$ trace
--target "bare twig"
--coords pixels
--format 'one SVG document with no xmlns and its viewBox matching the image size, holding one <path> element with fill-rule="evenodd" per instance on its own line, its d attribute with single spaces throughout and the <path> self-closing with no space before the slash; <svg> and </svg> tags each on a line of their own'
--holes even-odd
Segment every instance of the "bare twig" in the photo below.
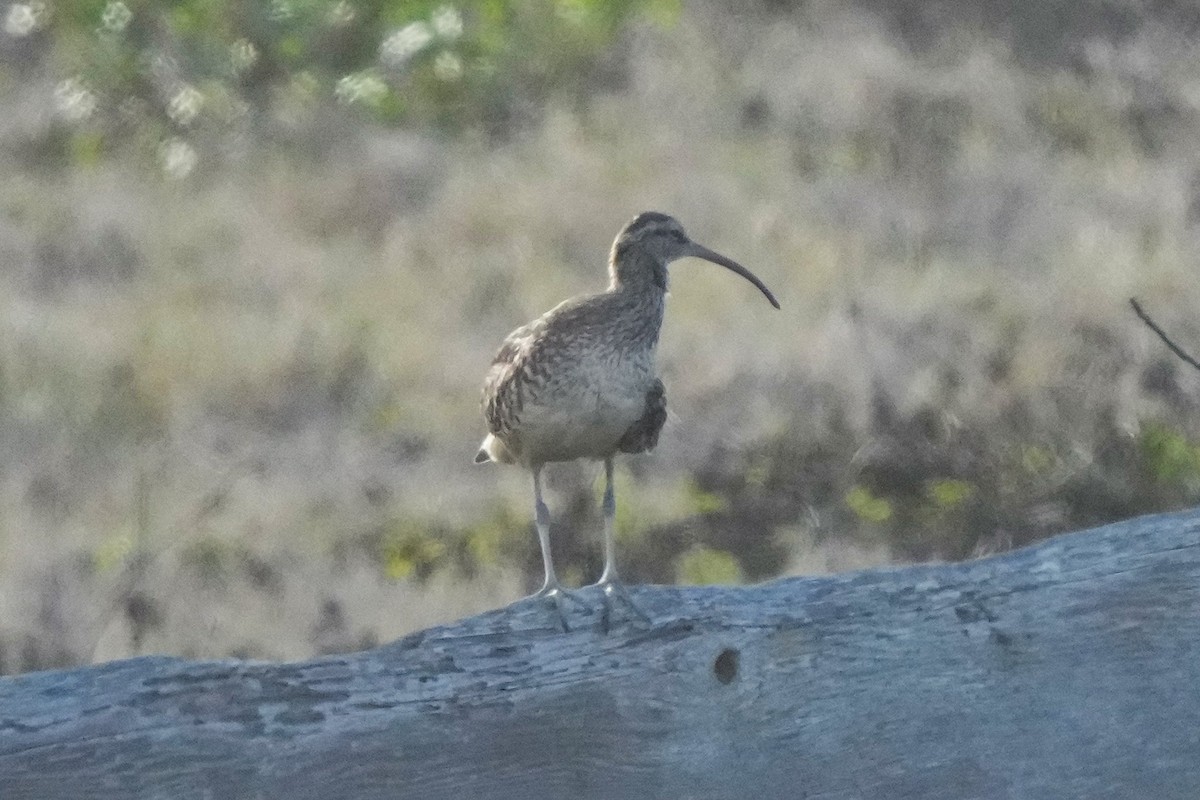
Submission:
<svg viewBox="0 0 1200 800">
<path fill-rule="evenodd" d="M 1170 339 L 1167 335 L 1148 315 L 1134 298 L 1130 298 L 1130 304 L 1137 315 L 1168 347 L 1179 358 L 1196 369 L 1200 371 L 1200 363 Z"/>
</svg>

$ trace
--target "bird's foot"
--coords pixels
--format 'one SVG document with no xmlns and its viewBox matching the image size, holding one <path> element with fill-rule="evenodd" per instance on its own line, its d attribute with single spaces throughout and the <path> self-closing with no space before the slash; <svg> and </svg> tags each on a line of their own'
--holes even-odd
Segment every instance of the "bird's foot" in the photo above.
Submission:
<svg viewBox="0 0 1200 800">
<path fill-rule="evenodd" d="M 556 582 L 548 582 L 542 588 L 531 596 L 532 598 L 548 600 L 552 603 L 559 617 L 560 623 L 564 632 L 570 632 L 566 610 L 564 606 L 564 600 L 572 602 L 578 607 L 592 613 L 592 608 L 573 592 L 564 588 Z"/>
<path fill-rule="evenodd" d="M 653 620 L 634 601 L 624 585 L 614 573 L 606 572 L 595 585 L 602 590 L 604 599 L 604 607 L 601 618 L 601 627 L 607 633 L 610 629 L 610 625 L 614 607 L 618 603 L 624 606 L 639 623 L 646 625 L 653 625 Z"/>
</svg>

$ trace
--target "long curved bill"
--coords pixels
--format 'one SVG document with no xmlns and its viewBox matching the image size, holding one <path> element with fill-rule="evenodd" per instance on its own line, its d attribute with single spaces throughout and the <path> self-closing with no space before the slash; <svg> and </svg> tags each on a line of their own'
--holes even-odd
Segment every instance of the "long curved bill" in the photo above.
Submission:
<svg viewBox="0 0 1200 800">
<path fill-rule="evenodd" d="M 701 245 L 691 242 L 687 254 L 688 255 L 706 260 L 724 267 L 740 275 L 758 288 L 775 308 L 779 309 L 780 305 L 770 290 L 760 279 L 747 269 L 734 261 Z"/>
</svg>

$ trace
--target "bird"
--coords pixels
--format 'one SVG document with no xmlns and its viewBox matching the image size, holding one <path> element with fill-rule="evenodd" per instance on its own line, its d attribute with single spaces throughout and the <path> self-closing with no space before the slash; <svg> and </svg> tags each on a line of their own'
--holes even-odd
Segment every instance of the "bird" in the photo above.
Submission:
<svg viewBox="0 0 1200 800">
<path fill-rule="evenodd" d="M 667 416 L 665 386 L 656 373 L 655 356 L 664 316 L 669 264 L 687 257 L 703 259 L 729 269 L 757 287 L 777 310 L 780 304 L 764 283 L 744 266 L 691 240 L 675 217 L 650 210 L 637 215 L 620 230 L 609 252 L 607 290 L 566 300 L 534 320 L 512 331 L 504 340 L 485 375 L 481 406 L 488 431 L 474 461 L 519 465 L 531 473 L 534 496 L 534 521 L 543 559 L 544 583 L 532 596 L 553 602 L 564 632 L 569 628 L 564 599 L 586 608 L 588 604 L 561 585 L 555 571 L 550 546 L 550 513 L 542 495 L 542 471 L 545 464 L 586 459 L 604 462 L 605 487 L 602 500 L 604 568 L 596 585 L 604 592 L 606 625 L 613 601 L 624 602 L 642 621 L 650 621 L 627 593 L 617 570 L 614 530 L 616 508 L 613 481 L 615 455 L 648 452 L 656 446 Z"/>
</svg>

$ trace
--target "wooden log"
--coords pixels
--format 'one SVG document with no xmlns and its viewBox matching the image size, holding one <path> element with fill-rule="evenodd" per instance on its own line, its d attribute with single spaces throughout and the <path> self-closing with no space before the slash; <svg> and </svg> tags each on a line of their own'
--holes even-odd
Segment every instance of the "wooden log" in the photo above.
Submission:
<svg viewBox="0 0 1200 800">
<path fill-rule="evenodd" d="M 657 621 L 651 629 L 623 623 L 603 633 L 597 616 L 577 615 L 575 630 L 562 634 L 545 606 L 530 601 L 412 636 L 370 651 L 289 664 L 145 657 L 87 668 L 24 675 L 0 680 L 0 796 L 6 800 L 192 798 L 745 798 L 1114 798 L 1195 798 L 1200 796 L 1200 510 L 1138 519 L 1053 539 L 1013 553 L 974 562 L 880 570 L 735 588 L 640 587 L 633 594 Z"/>
</svg>

